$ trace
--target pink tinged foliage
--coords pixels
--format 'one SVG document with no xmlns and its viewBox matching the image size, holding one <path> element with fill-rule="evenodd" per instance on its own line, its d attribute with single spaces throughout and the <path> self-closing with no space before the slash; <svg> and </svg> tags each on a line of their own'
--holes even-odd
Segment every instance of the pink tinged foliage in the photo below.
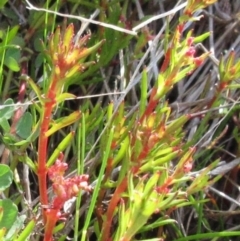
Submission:
<svg viewBox="0 0 240 241">
<path fill-rule="evenodd" d="M 193 164 L 192 160 L 187 161 L 184 165 L 183 170 L 184 168 L 184 173 L 188 173 L 192 170 Z"/>
<path fill-rule="evenodd" d="M 188 3 L 184 11 L 184 15 L 185 14 L 189 16 L 193 16 L 191 15 L 198 10 L 202 9 L 203 8 L 207 7 L 212 4 L 216 2 L 218 0 L 188 0 Z"/>
<path fill-rule="evenodd" d="M 194 42 L 194 37 L 189 37 L 187 40 L 187 46 L 189 47 L 186 52 L 185 55 L 187 59 L 187 62 L 191 63 L 192 61 L 195 65 L 195 67 L 198 67 L 203 64 L 204 60 L 208 57 L 209 53 L 205 53 L 198 57 L 194 57 L 196 53 L 196 49 L 194 45 L 193 46 Z"/>
<path fill-rule="evenodd" d="M 65 172 L 68 167 L 66 163 L 62 162 L 63 158 L 61 154 L 54 165 L 50 167 L 47 164 L 47 155 L 48 137 L 60 128 L 71 124 L 76 120 L 72 118 L 75 114 L 65 117 L 65 122 L 60 124 L 56 124 L 54 128 L 50 128 L 51 116 L 54 108 L 58 101 L 63 100 L 68 93 L 62 93 L 64 85 L 68 82 L 73 75 L 80 71 L 81 72 L 94 63 L 93 61 L 87 62 L 84 61 L 86 57 L 98 50 L 104 42 L 104 40 L 89 48 L 85 47 L 89 39 L 89 35 L 80 38 L 76 43 L 74 37 L 74 25 L 70 24 L 62 34 L 59 27 L 56 29 L 55 33 L 50 36 L 48 43 L 48 47 L 43 46 L 52 68 L 48 87 L 45 91 L 45 97 L 46 101 L 43 102 L 43 109 L 40 126 L 40 133 L 38 143 L 38 151 L 37 172 L 39 183 L 40 201 L 43 207 L 48 207 L 47 209 L 43 209 L 43 216 L 45 227 L 44 241 L 48 241 L 52 240 L 52 235 L 54 226 L 61 215 L 60 211 L 66 201 L 77 195 L 81 189 L 88 191 L 92 190 L 88 185 L 88 175 L 83 175 L 71 178 L 65 178 L 64 176 Z M 47 192 L 47 175 L 53 183 L 52 185 L 55 196 L 53 200 L 49 204 Z M 56 98 L 61 94 L 61 99 Z"/>
<path fill-rule="evenodd" d="M 56 195 L 53 201 L 52 206 L 53 209 L 61 209 L 66 201 L 72 198 L 73 197 L 78 195 L 79 191 L 80 190 L 91 191 L 91 187 L 89 186 L 88 185 L 88 175 L 74 176 L 76 177 L 69 178 L 65 178 L 64 176 L 66 169 L 67 171 L 68 166 L 67 164 L 58 159 L 57 159 L 54 165 L 49 168 L 48 173 L 49 178 L 53 183 L 52 187 L 55 194 Z"/>
<path fill-rule="evenodd" d="M 194 39 L 194 37 L 189 37 L 187 40 L 187 46 L 190 46 L 188 47 L 192 46 Z"/>
<path fill-rule="evenodd" d="M 205 53 L 200 56 L 195 58 L 194 57 L 194 62 L 196 67 L 200 67 L 198 66 L 202 65 L 206 58 L 210 53 Z"/>
<path fill-rule="evenodd" d="M 192 46 L 190 47 L 189 48 L 186 53 L 186 56 L 189 57 L 194 57 L 194 56 L 196 52 L 195 48 Z"/>
<path fill-rule="evenodd" d="M 172 185 L 172 181 L 173 181 L 172 177 L 168 177 L 164 184 L 160 186 L 157 186 L 155 189 L 158 194 L 167 194 L 171 191 L 171 187 L 170 186 Z"/>
</svg>

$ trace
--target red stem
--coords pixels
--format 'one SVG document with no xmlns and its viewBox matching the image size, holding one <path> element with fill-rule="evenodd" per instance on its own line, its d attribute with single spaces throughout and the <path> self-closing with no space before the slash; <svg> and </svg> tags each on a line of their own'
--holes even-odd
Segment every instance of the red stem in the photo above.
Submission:
<svg viewBox="0 0 240 241">
<path fill-rule="evenodd" d="M 43 111 L 42 122 L 40 126 L 40 133 L 38 143 L 38 167 L 37 171 L 39 187 L 40 199 L 41 204 L 45 206 L 48 206 L 47 183 L 47 171 L 48 171 L 46 166 L 47 160 L 47 154 L 48 136 L 46 136 L 46 132 L 48 131 L 51 119 L 51 116 L 55 102 L 56 93 L 55 88 L 55 84 L 57 81 L 57 79 L 54 75 L 52 79 L 52 84 L 49 89 L 48 94 L 47 92 L 46 99 L 44 104 Z M 45 211 L 43 211 L 44 223 L 46 224 L 47 220 Z"/>
<path fill-rule="evenodd" d="M 165 56 L 165 58 L 160 70 L 160 72 L 164 72 L 167 68 L 169 64 L 170 60 L 171 48 L 169 48 L 166 53 Z"/>
<path fill-rule="evenodd" d="M 125 177 L 120 184 L 116 189 L 109 204 L 106 216 L 106 221 L 105 221 L 103 226 L 102 233 L 101 241 L 103 241 L 110 240 L 109 235 L 110 237 L 110 231 L 112 220 L 114 215 L 114 211 L 120 200 L 122 194 L 125 190 L 127 186 L 127 178 Z"/>
<path fill-rule="evenodd" d="M 56 224 L 59 219 L 60 215 L 59 217 L 59 212 L 61 212 L 57 209 L 49 209 L 48 211 L 48 215 L 47 215 L 48 217 L 45 228 L 44 241 L 53 241 L 53 239 L 52 234 Z"/>
<path fill-rule="evenodd" d="M 46 178 L 47 170 L 46 166 L 47 156 L 47 150 L 48 138 L 45 134 L 48 129 L 48 127 L 50 123 L 50 117 L 52 110 L 51 106 L 47 108 L 45 104 L 44 111 L 44 115 L 42 123 L 40 130 L 40 134 L 39 138 L 38 147 L 39 152 L 38 153 L 38 174 L 40 190 L 40 200 L 43 205 L 47 205 L 48 204 L 46 188 Z"/>
<path fill-rule="evenodd" d="M 139 122 L 142 123 L 145 118 L 146 117 L 150 115 L 153 111 L 157 105 L 159 100 L 160 99 L 156 99 L 157 89 L 156 87 L 153 87 L 150 97 L 150 99 L 147 107 L 141 118 L 140 118 Z"/>
</svg>

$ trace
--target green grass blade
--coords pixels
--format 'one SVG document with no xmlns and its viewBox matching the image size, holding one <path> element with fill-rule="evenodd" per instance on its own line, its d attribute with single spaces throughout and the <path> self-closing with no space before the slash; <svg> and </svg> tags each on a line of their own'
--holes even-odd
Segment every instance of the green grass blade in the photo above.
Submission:
<svg viewBox="0 0 240 241">
<path fill-rule="evenodd" d="M 222 231 L 224 232 L 220 232 L 204 233 L 198 234 L 185 237 L 174 240 L 177 241 L 184 241 L 197 240 L 201 240 L 213 238 L 219 237 L 217 238 L 223 237 L 227 237 L 240 236 L 240 231 Z"/>
<path fill-rule="evenodd" d="M 81 124 L 79 127 L 79 129 L 77 135 L 77 147 L 78 145 L 77 154 L 78 159 L 77 164 L 77 174 L 79 175 L 83 174 L 84 165 L 83 161 L 84 161 L 85 154 L 86 136 L 85 114 L 83 112 L 81 120 Z M 76 208 L 74 226 L 74 241 L 77 241 L 78 239 L 79 227 L 79 218 L 80 214 L 79 212 L 81 201 L 81 195 L 78 195 L 76 202 Z"/>
<path fill-rule="evenodd" d="M 92 198 L 90 204 L 86 219 L 83 230 L 82 234 L 81 241 L 86 241 L 87 229 L 90 223 L 92 214 L 95 207 L 96 202 L 98 194 L 100 189 L 101 181 L 104 175 L 104 173 L 107 163 L 108 158 L 110 153 L 112 140 L 113 138 L 114 131 L 114 127 L 113 126 L 110 130 L 109 135 L 107 141 L 106 148 L 103 157 L 102 163 L 99 174 L 96 186 L 95 186 Z"/>
</svg>

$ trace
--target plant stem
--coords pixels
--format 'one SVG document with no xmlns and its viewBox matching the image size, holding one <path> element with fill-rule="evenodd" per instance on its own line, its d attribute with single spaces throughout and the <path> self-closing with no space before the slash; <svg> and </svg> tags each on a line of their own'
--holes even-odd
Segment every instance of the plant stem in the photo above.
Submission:
<svg viewBox="0 0 240 241">
<path fill-rule="evenodd" d="M 112 222 L 113 217 L 114 215 L 114 211 L 116 208 L 120 200 L 122 194 L 125 190 L 127 186 L 127 178 L 126 176 L 118 186 L 114 193 L 110 202 L 108 208 L 106 216 L 106 220 L 104 223 L 103 229 L 102 230 L 102 234 L 101 241 L 110 240 L 109 238 L 110 234 L 110 229 Z"/>
<path fill-rule="evenodd" d="M 42 122 L 40 126 L 40 132 L 38 144 L 38 168 L 37 172 L 39 185 L 40 199 L 41 204 L 45 206 L 49 205 L 48 204 L 47 187 L 47 169 L 46 165 L 47 161 L 47 154 L 48 136 L 46 136 L 46 133 L 49 128 L 51 117 L 52 111 L 55 104 L 55 99 L 56 95 L 54 89 L 55 85 L 53 83 L 50 87 L 48 92 L 46 96 L 46 101 L 43 108 Z M 46 223 L 46 218 L 45 211 L 43 214 L 44 218 L 44 222 Z M 57 79 L 53 76 L 53 80 L 52 83 L 56 82 Z"/>
</svg>

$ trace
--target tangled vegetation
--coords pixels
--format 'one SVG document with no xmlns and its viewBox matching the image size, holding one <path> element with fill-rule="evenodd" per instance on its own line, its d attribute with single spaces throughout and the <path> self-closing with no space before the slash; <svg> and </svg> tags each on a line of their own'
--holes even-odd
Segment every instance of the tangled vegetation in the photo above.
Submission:
<svg viewBox="0 0 240 241">
<path fill-rule="evenodd" d="M 0 240 L 9 241 L 41 240 L 122 241 L 140 240 L 144 241 L 237 240 L 240 234 L 239 221 L 239 195 L 238 180 L 240 160 L 239 155 L 239 85 L 240 71 L 239 48 L 239 17 L 240 5 L 238 1 L 222 0 L 155 1 L 151 0 L 40 1 L 34 2 L 5 0 L 0 3 L 1 18 L 0 29 L 0 139 Z"/>
</svg>

